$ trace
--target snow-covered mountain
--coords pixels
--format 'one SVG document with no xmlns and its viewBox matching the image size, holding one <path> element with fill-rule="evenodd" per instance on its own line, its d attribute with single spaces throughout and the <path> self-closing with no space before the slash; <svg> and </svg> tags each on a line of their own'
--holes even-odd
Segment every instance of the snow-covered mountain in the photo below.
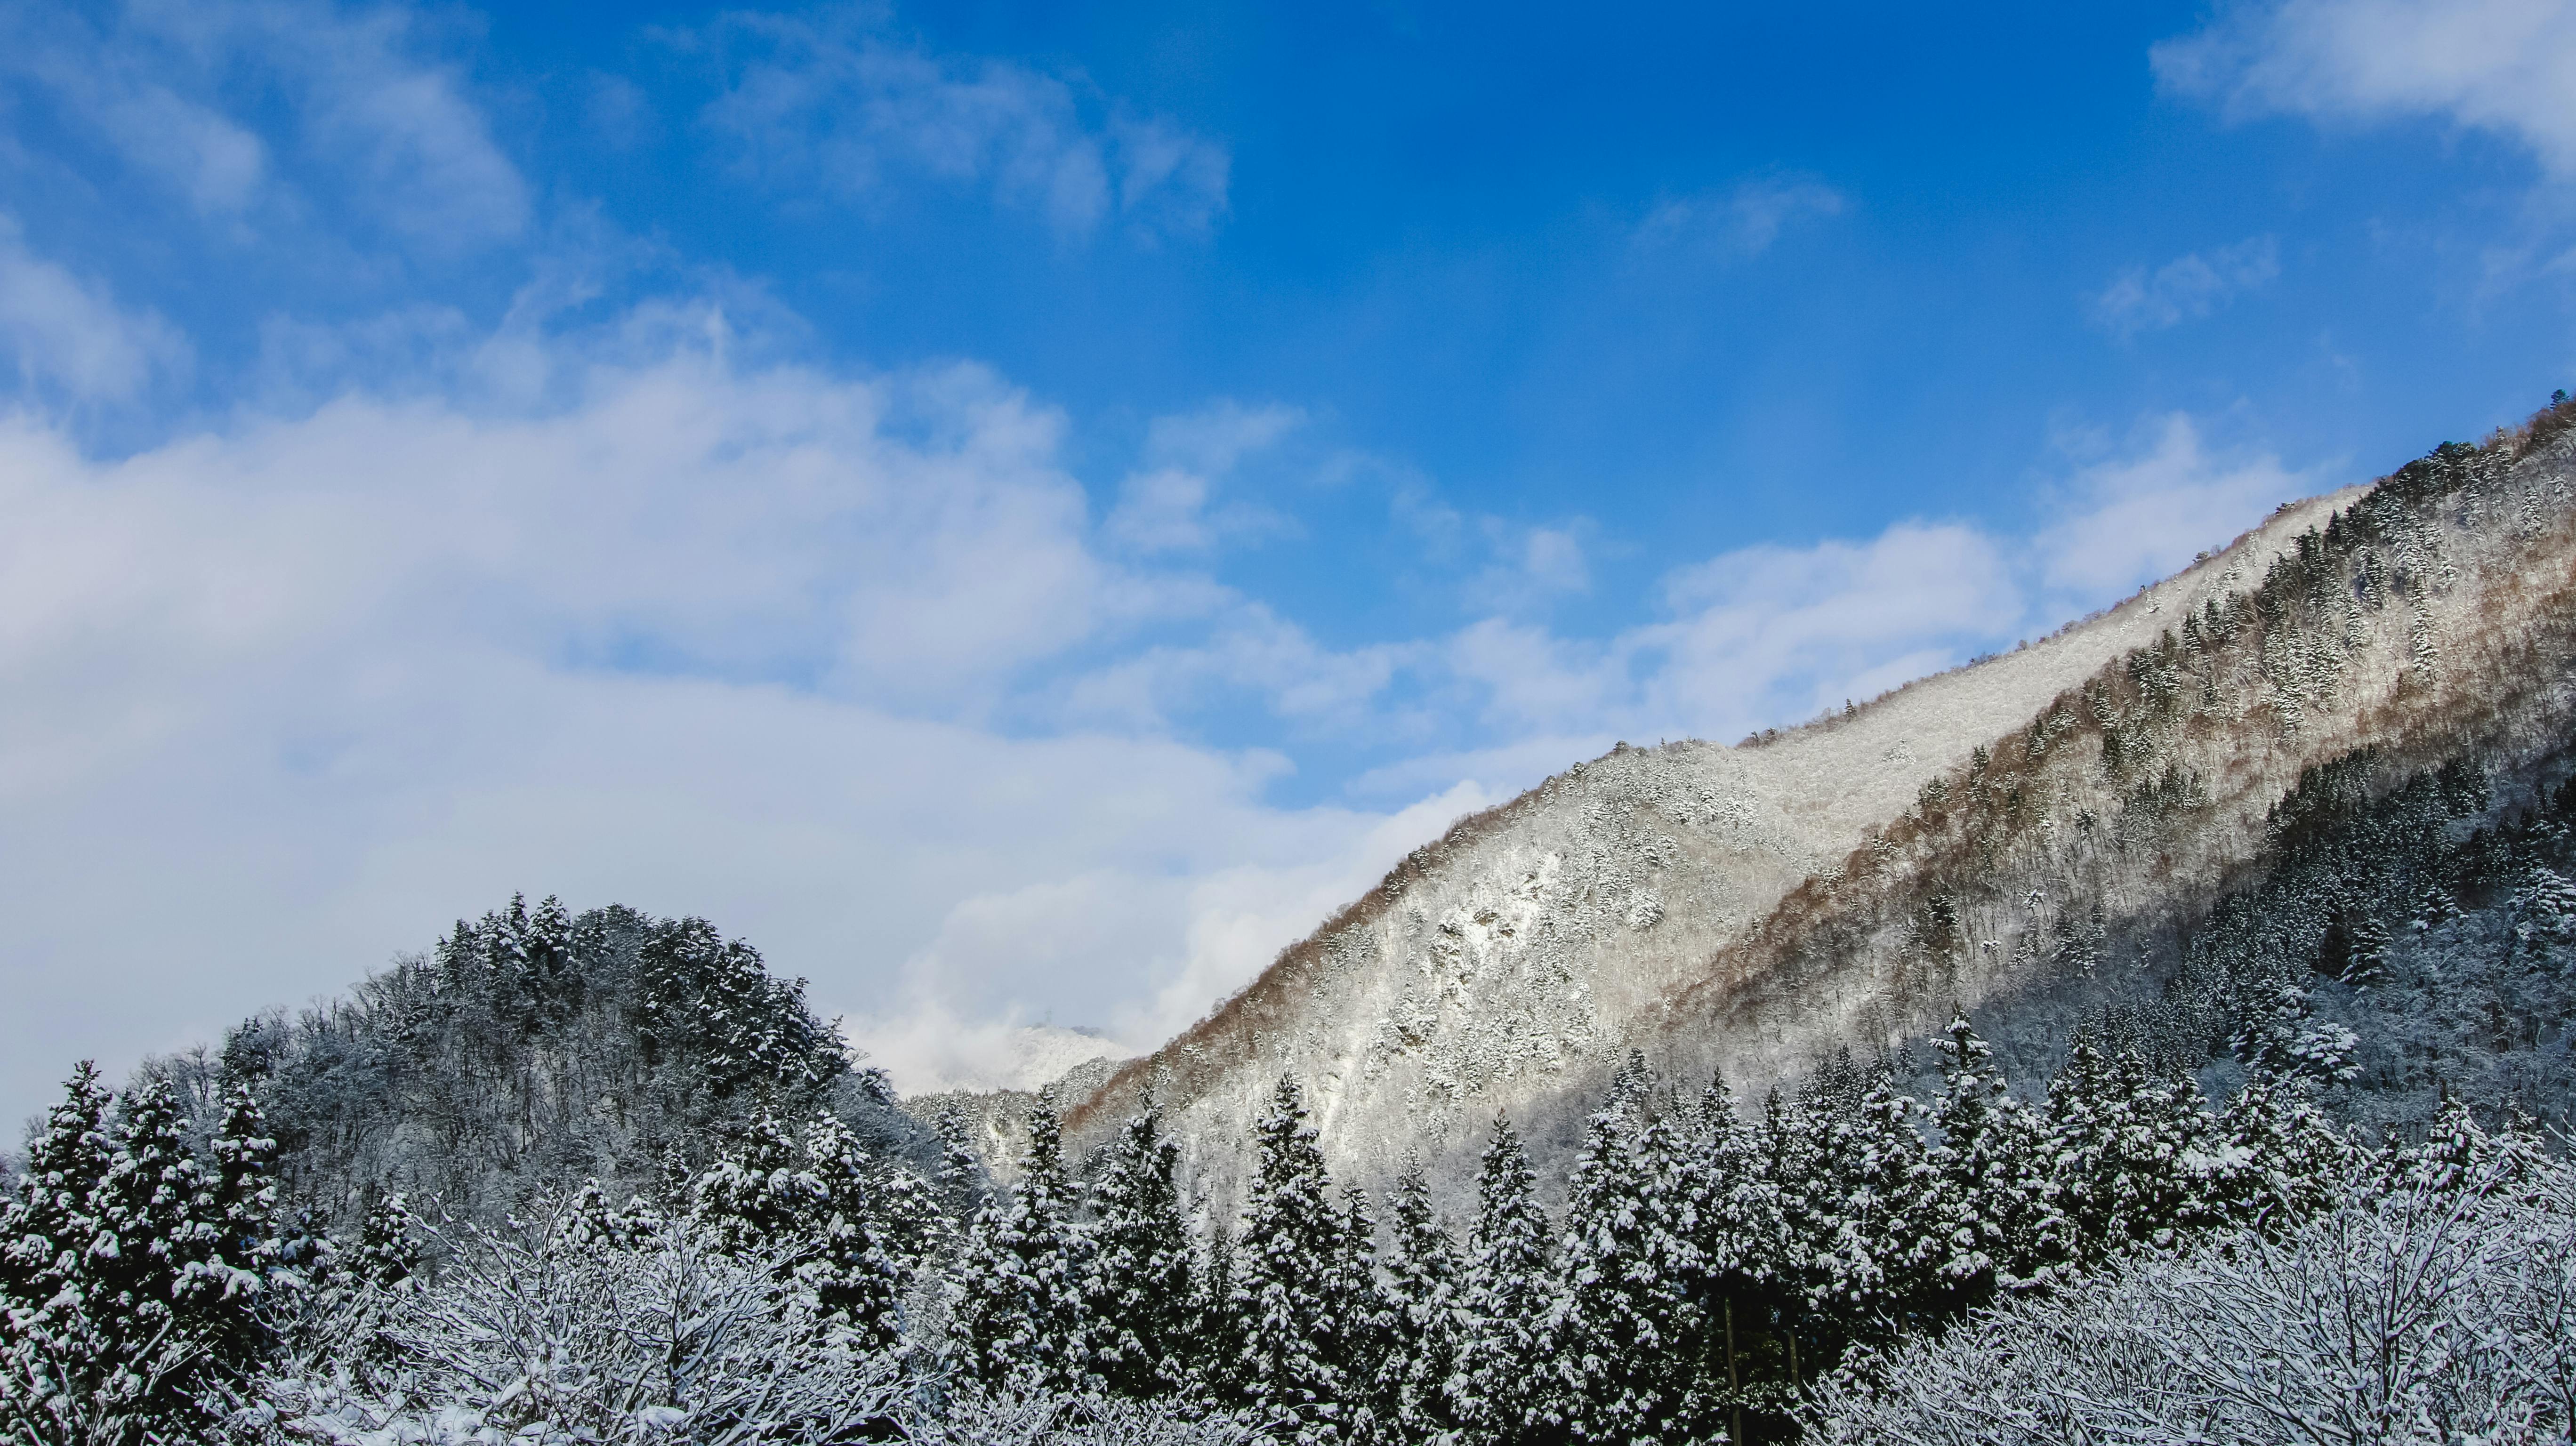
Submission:
<svg viewBox="0 0 2576 1446">
<path fill-rule="evenodd" d="M 1609 1070 L 1633 1048 L 1686 1079 L 1720 1069 L 1740 1092 L 1802 1073 L 1830 1049 L 1882 1050 L 1925 1035 L 1961 1005 L 1989 1016 L 2151 994 L 2170 979 L 2191 923 L 2263 867 L 2271 810 L 2317 764 L 2362 758 L 2382 781 L 2461 757 L 2511 772 L 2563 739 L 2576 637 L 2576 538 L 2568 508 L 2575 436 L 2553 412 L 2528 431 L 2440 451 L 2378 484 L 2292 504 L 2221 552 L 2052 637 L 1903 688 L 1854 711 L 1731 747 L 1699 741 L 1612 750 L 1453 828 L 1284 954 L 1254 984 L 1154 1054 L 1131 1062 L 1069 1116 L 1074 1139 L 1096 1138 L 1152 1091 L 1193 1150 L 1202 1186 L 1229 1196 L 1261 1098 L 1283 1073 L 1306 1085 L 1324 1151 L 1340 1177 L 1381 1183 L 1409 1156 L 1453 1181 L 1496 1112 L 1511 1114 L 1541 1153 L 1562 1153 Z"/>
<path fill-rule="evenodd" d="M 954 1050 L 936 1065 L 910 1074 L 898 1073 L 897 1082 L 909 1096 L 952 1093 L 1035 1092 L 1043 1090 L 1081 1066 L 1103 1060 L 1116 1064 L 1135 1057 L 1139 1052 L 1093 1029 L 1043 1024 L 1011 1027 L 986 1040 L 979 1038 Z"/>
</svg>

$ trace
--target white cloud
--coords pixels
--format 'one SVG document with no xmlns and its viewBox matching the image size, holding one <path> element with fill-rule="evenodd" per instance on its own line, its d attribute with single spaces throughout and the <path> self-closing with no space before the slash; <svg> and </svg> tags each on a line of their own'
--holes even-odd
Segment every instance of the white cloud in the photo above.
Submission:
<svg viewBox="0 0 2576 1446">
<path fill-rule="evenodd" d="M 125 1060 L 264 1003 L 303 1000 L 519 889 L 707 916 L 751 937 L 828 1008 L 894 1018 L 919 1005 L 985 1018 L 1013 1008 L 1141 1031 L 1207 1007 L 1371 868 L 1421 840 L 1380 812 L 1267 803 L 1281 760 L 1111 730 L 1004 731 L 983 721 L 1026 668 L 1056 664 L 1133 622 L 1225 600 L 1188 576 L 1136 572 L 1101 557 L 1077 482 L 1061 469 L 1058 415 L 972 367 L 855 380 L 789 367 L 731 367 L 705 331 L 672 326 L 660 351 L 559 346 L 541 406 L 349 396 L 302 416 L 241 422 L 116 460 L 98 460 L 36 418 L 0 422 L 0 594 L 0 907 L 13 921 L 0 964 L 0 1096 L 24 1108 L 75 1054 Z"/>
<path fill-rule="evenodd" d="M 2424 117 L 2503 135 L 2526 146 L 2557 177 L 2576 175 L 2576 11 L 2568 0 L 2283 0 L 2235 5 L 2206 31 L 2155 46 L 2153 60 L 2158 79 L 2177 92 L 2220 102 L 2237 115 L 2281 113 L 2350 124 Z"/>
<path fill-rule="evenodd" d="M 212 107 L 184 98 L 166 86 L 131 76 L 103 75 L 75 64 L 62 66 L 54 78 L 77 92 L 107 136 L 134 164 L 179 189 L 202 214 L 236 214 L 250 205 L 268 174 L 267 149 L 256 135 Z"/>
<path fill-rule="evenodd" d="M 82 278 L 29 250 L 17 220 L 0 212 L 0 344 L 12 353 L 22 384 L 41 395 L 52 391 L 77 402 L 116 402 L 136 397 L 158 374 L 185 367 L 190 351 L 183 337 L 153 313 L 123 309 L 103 284 Z"/>
<path fill-rule="evenodd" d="M 409 11 L 396 6 L 353 9 L 312 0 L 145 0 L 121 7 L 104 27 L 65 11 L 39 12 L 1 67 L 37 82 L 118 150 L 131 165 L 179 189 L 203 213 L 228 216 L 251 212 L 283 182 L 276 156 L 245 120 L 284 94 L 303 155 L 318 160 L 279 215 L 347 202 L 425 251 L 449 251 L 513 237 L 525 228 L 532 210 L 527 185 L 498 145 L 459 68 L 429 57 Z"/>
<path fill-rule="evenodd" d="M 1589 539 L 1595 530 L 1587 519 L 1577 519 L 1555 526 L 1525 526 L 1494 518 L 1483 519 L 1483 530 L 1493 561 L 1465 586 L 1465 595 L 1472 605 L 1505 614 L 1522 613 L 1565 597 L 1584 594 L 1592 589 L 1592 574 Z"/>
<path fill-rule="evenodd" d="M 881 1011 L 848 1019 L 849 1035 L 903 1087 L 1001 1072 L 1020 1043 L 1011 1034 L 1037 1013 L 1026 1001 L 1046 995 L 1033 981 L 1159 978 L 1151 993 L 1124 996 L 1095 988 L 1084 1021 L 1135 1053 L 1156 1048 L 1251 980 L 1285 947 L 1377 881 L 1406 854 L 1456 820 L 1498 800 L 1474 783 L 1458 783 L 1385 816 L 1322 808 L 1279 823 L 1244 849 L 1244 861 L 1188 876 L 1153 879 L 1130 871 L 1081 873 L 965 900 L 952 912 L 935 942 L 906 963 L 907 986 Z"/>
<path fill-rule="evenodd" d="M 124 1061 L 267 1003 L 305 999 L 519 889 L 709 916 L 752 939 L 901 1070 L 939 1068 L 941 1041 L 1044 1015 L 1148 1045 L 1198 1015 L 1439 826 L 1619 737 L 1733 736 L 1955 661 L 2013 634 L 2036 591 L 2078 607 L 2207 538 L 2162 535 L 2142 518 L 2257 507 L 2296 474 L 2208 448 L 2186 419 L 2072 476 L 2037 548 L 1957 523 L 1909 521 L 1869 538 L 1741 549 L 1669 575 L 1656 620 L 1595 640 L 1501 613 L 1437 634 L 1334 647 L 1269 607 L 1138 545 L 1065 468 L 1065 419 L 984 369 L 956 365 L 861 379 L 771 362 L 712 305 L 654 302 L 573 341 L 538 329 L 556 303 L 532 299 L 518 322 L 478 337 L 452 316 L 397 317 L 374 346 L 434 353 L 435 394 L 358 392 L 103 460 L 33 416 L 0 421 L 0 807 L 0 908 L 12 921 L 0 964 L 0 1097 L 28 1105 L 74 1054 Z M 1339 803 L 1278 804 L 1284 757 L 1175 739 L 1176 713 L 1248 697 L 1291 726 L 1369 740 L 1396 757 Z M 1136 475 L 1181 472 L 1220 484 L 1302 425 L 1293 410 L 1222 402 L 1150 427 Z M 1451 516 L 1425 533 L 1485 531 L 1531 589 L 1593 584 L 1581 526 L 1508 529 Z M 47 296 L 104 305 L 103 295 L 29 258 Z M 1215 527 L 1222 498 L 1204 490 L 1170 516 Z M 72 335 L 115 333 L 75 305 Z M 132 376 L 110 353 L 88 376 Z"/>
<path fill-rule="evenodd" d="M 1430 648 L 1417 642 L 1381 642 L 1336 651 L 1260 603 L 1213 591 L 1203 597 L 1200 609 L 1215 620 L 1204 640 L 1182 645 L 1156 645 L 1088 672 L 1069 688 L 1063 702 L 1064 717 L 1149 730 L 1164 729 L 1175 715 L 1234 694 L 1249 694 L 1280 718 L 1305 727 L 1383 732 L 1392 722 L 1380 703 L 1401 672 L 1418 671 Z"/>
<path fill-rule="evenodd" d="M 876 199 L 906 171 L 950 183 L 989 186 L 1000 203 L 1036 213 L 1063 235 L 1085 235 L 1114 214 L 1147 233 L 1190 234 L 1205 232 L 1225 209 L 1228 161 L 1224 147 L 1160 119 L 1117 116 L 1099 124 L 1086 119 L 1074 89 L 1062 80 L 1006 61 L 933 55 L 838 25 L 761 13 L 731 17 L 709 37 L 736 64 L 729 89 L 706 112 L 707 121 L 741 141 L 750 171 L 778 183 L 820 182 L 855 198 Z"/>
<path fill-rule="evenodd" d="M 1491 615 L 1390 662 L 1441 699 L 1449 713 L 1482 710 L 1483 742 L 1389 762 L 1355 784 L 1354 797 L 1388 788 L 1396 796 L 1465 776 L 1494 788 L 1528 783 L 1609 740 L 1693 736 L 1731 740 L 1757 728 L 1796 722 L 2003 646 L 2027 631 L 2111 602 L 2233 538 L 2284 500 L 2330 490 L 2323 470 L 2293 471 L 2265 451 L 2210 447 L 2194 419 L 2179 413 L 2146 423 L 2127 451 L 2101 449 L 2038 497 L 2034 530 L 2019 536 L 1961 522 L 1902 520 L 1870 538 L 1747 547 L 1671 571 L 1661 582 L 1662 617 L 1597 639 L 1565 636 L 1537 623 Z"/>
<path fill-rule="evenodd" d="M 2265 235 L 2204 253 L 2188 253 L 2150 272 L 2141 266 L 2124 271 L 2089 304 L 2094 323 L 2124 339 L 2145 331 L 2161 330 L 2208 316 L 2237 296 L 2267 284 L 2280 273 L 2276 238 Z"/>
<path fill-rule="evenodd" d="M 1675 573 L 1665 585 L 1673 620 L 1638 631 L 1633 644 L 1659 653 L 1662 665 L 1647 682 L 1644 696 L 1657 716 L 1691 720 L 1708 735 L 1726 737 L 1762 724 L 1800 719 L 1848 698 L 1869 696 L 1900 679 L 1954 662 L 2017 625 L 2025 605 L 2004 545 L 1976 528 L 1906 521 L 1863 543 L 1828 540 L 1801 549 L 1756 545 Z"/>
<path fill-rule="evenodd" d="M 2329 490 L 2331 484 L 2320 470 L 2292 471 L 2270 452 L 2211 450 L 2191 416 L 2176 412 L 2141 426 L 2141 444 L 2131 455 L 2095 462 L 2078 470 L 2061 488 L 2056 517 L 2038 532 L 2032 545 L 2043 584 L 2072 607 L 2093 605 L 2180 570 L 2200 551 L 2218 548 L 2258 522 L 2279 503 Z"/>
<path fill-rule="evenodd" d="M 1216 490 L 1247 456 L 1269 449 L 1304 422 L 1299 410 L 1274 404 L 1251 408 L 1226 399 L 1192 414 L 1157 418 L 1149 427 L 1140 470 L 1127 476 L 1106 527 L 1110 535 L 1131 550 L 1144 553 L 1203 550 L 1223 536 L 1272 529 L 1282 522 L 1274 513 L 1248 503 L 1210 508 Z"/>
<path fill-rule="evenodd" d="M 1746 260 L 1767 250 L 1789 226 L 1804 220 L 1839 215 L 1848 203 L 1843 193 L 1813 177 L 1783 175 L 1750 179 L 1728 189 L 1692 197 L 1667 200 L 1656 207 L 1638 227 L 1633 238 L 1640 247 L 1692 247 Z"/>
<path fill-rule="evenodd" d="M 1224 146 L 1160 118 L 1137 119 L 1122 116 L 1112 120 L 1107 131 L 1113 167 L 1118 175 L 1119 209 L 1146 230 L 1185 235 L 1201 235 L 1210 231 L 1226 209 L 1231 159 Z"/>
</svg>

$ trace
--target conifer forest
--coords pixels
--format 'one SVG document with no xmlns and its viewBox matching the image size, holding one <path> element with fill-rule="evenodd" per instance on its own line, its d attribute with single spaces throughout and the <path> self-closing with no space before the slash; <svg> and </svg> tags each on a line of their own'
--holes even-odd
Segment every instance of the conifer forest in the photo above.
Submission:
<svg viewBox="0 0 2576 1446">
<path fill-rule="evenodd" d="M 1156 1060 L 1079 1099 L 1041 1096 L 1006 1159 L 956 1109 L 907 1101 L 746 944 L 705 921 L 515 899 L 323 1004 L 251 1016 L 210 1047 L 153 1058 L 121 1082 L 79 1063 L 11 1163 L 0 1213 L 0 1443 L 11 1446 L 477 1443 L 1099 1443 L 1103 1446 L 1572 1446 L 1576 1443 L 2544 1443 L 2576 1436 L 2576 1069 L 2576 745 L 2559 710 L 2502 744 L 2461 727 L 2442 748 L 2355 747 L 2301 768 L 2265 809 L 2252 861 L 2190 907 L 2058 912 L 2040 963 L 2049 987 L 1946 1006 L 1946 1026 L 1831 1047 L 1758 1081 L 1619 1049 L 1566 1120 L 1488 1109 L 1478 1155 L 1337 1170 L 1318 1125 L 1341 1081 L 1283 1072 L 1221 1130 L 1183 1128 Z M 2359 619 L 2371 577 L 2385 600 L 2430 582 L 2372 572 L 2368 529 L 2482 506 L 2541 535 L 2537 497 L 2562 510 L 2574 409 L 2557 408 L 2554 472 L 2505 473 L 2534 449 L 2444 449 L 2273 569 Z M 2202 774 L 2121 762 L 2156 744 L 2101 692 L 2079 691 L 2131 815 L 2082 837 L 2093 858 L 2156 856 L 2154 821 L 2207 795 Z M 2258 633 L 2267 659 L 2300 645 L 2275 592 L 2210 606 L 2107 670 L 2158 697 L 2160 660 Z M 1937 893 L 1887 937 L 1966 954 L 1963 895 Z M 1980 746 L 1955 796 L 1924 786 L 1918 835 L 2007 787 Z M 2061 701 L 2018 744 L 2032 767 L 2074 723 Z"/>
</svg>

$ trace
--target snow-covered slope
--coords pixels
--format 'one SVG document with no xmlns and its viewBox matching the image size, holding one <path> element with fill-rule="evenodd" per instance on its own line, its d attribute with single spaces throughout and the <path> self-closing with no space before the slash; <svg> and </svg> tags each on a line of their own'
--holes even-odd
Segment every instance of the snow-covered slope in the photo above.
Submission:
<svg viewBox="0 0 2576 1446">
<path fill-rule="evenodd" d="M 1227 1196 L 1260 1098 L 1283 1072 L 1305 1084 L 1328 1159 L 1349 1177 L 1378 1182 L 1408 1156 L 1436 1166 L 1469 1154 L 1497 1111 L 1512 1114 L 1542 1153 L 1564 1143 L 1606 1070 L 1632 1046 L 1687 1073 L 1721 1067 L 1741 1091 L 1800 1071 L 1835 1043 L 1870 1047 L 1922 1031 L 1934 1015 L 2043 982 L 2071 920 L 2190 908 L 2258 847 L 2265 813 L 2305 766 L 2370 744 L 2414 746 L 2467 718 L 2500 728 L 2559 697 L 2564 657 L 2513 663 L 2506 654 L 2568 608 L 2568 432 L 2539 446 L 2513 440 L 2467 456 L 2479 479 L 2328 527 L 2366 497 L 2360 488 L 2291 505 L 2217 555 L 2049 639 L 1909 686 L 1852 713 L 1737 748 L 1696 741 L 1615 752 L 1573 768 L 1416 853 L 1199 1026 L 1120 1072 L 1070 1118 L 1077 1137 L 1104 1130 L 1151 1089 L 1192 1148 L 1204 1187 Z M 2186 678 L 2192 697 L 2176 705 L 2155 667 Z"/>
<path fill-rule="evenodd" d="M 938 1066 L 897 1079 L 908 1095 L 1008 1091 L 1032 1093 L 1050 1086 L 1080 1066 L 1103 1059 L 1115 1064 L 1133 1058 L 1138 1052 L 1092 1029 L 1041 1024 L 1015 1027 L 960 1044 Z"/>
</svg>

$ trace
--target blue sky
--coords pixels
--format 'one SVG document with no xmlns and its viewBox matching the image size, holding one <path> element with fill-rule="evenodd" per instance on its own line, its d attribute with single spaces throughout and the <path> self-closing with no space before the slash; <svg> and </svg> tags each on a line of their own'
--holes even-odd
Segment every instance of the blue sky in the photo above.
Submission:
<svg viewBox="0 0 2576 1446">
<path fill-rule="evenodd" d="M 2050 629 L 2225 540 L 2283 498 L 2346 484 L 2524 415 L 2576 375 L 2576 8 L 2537 0 L 1754 10 L 1014 5 L 726 10 L 145 0 L 10 8 L 0 33 L 0 911 L 0 1110 L 27 1110 L 75 1055 L 121 1064 L 336 986 L 518 890 L 708 915 L 761 945 L 905 1080 L 970 1072 L 1002 1023 L 1053 1018 L 1155 1043 L 1442 824 L 1623 737 L 1737 737 Z"/>
</svg>

